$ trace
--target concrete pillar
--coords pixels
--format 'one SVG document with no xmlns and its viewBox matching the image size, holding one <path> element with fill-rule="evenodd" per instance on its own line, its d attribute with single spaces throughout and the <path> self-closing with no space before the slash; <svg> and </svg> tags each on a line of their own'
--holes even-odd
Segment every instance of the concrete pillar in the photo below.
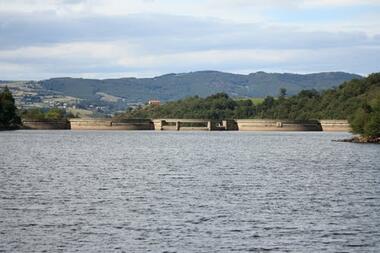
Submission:
<svg viewBox="0 0 380 253">
<path fill-rule="evenodd" d="M 160 131 L 163 130 L 163 122 L 165 121 L 161 120 L 155 120 L 153 121 L 154 127 L 154 128 L 156 131 Z"/>
<path fill-rule="evenodd" d="M 230 130 L 228 128 L 229 124 L 228 126 L 228 121 L 227 120 L 223 120 L 222 123 L 223 128 L 224 126 L 224 130 Z"/>
<path fill-rule="evenodd" d="M 212 129 L 212 122 L 210 121 L 207 122 L 207 127 L 210 132 Z"/>
</svg>

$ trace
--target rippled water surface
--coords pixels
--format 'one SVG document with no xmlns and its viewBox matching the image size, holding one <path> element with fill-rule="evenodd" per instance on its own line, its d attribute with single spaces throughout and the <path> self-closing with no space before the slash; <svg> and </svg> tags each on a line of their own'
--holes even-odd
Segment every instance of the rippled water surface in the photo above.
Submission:
<svg viewBox="0 0 380 253">
<path fill-rule="evenodd" d="M 209 132 L 142 132 L 15 131 L 11 132 L 0 132 L 0 251 L 11 252 L 74 252 L 230 252 L 235 251 L 248 252 L 380 252 L 380 145 L 368 145 L 330 142 L 350 135 L 339 133 Z"/>
</svg>

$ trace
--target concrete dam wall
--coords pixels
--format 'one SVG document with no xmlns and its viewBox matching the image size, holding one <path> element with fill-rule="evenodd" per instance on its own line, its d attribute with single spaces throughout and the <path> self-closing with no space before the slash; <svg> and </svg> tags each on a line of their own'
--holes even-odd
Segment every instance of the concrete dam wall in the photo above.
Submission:
<svg viewBox="0 0 380 253">
<path fill-rule="evenodd" d="M 226 131 L 238 130 L 235 120 L 225 120 L 221 121 L 217 120 L 199 119 L 155 119 L 153 121 L 155 130 L 160 131 L 172 130 L 177 131 Z"/>
<path fill-rule="evenodd" d="M 22 122 L 24 130 L 25 129 L 31 129 L 38 130 L 36 129 L 45 130 L 51 130 L 70 129 L 69 121 L 68 123 L 66 120 L 62 121 L 53 121 L 39 120 L 41 121 L 35 120 L 23 120 Z"/>
<path fill-rule="evenodd" d="M 118 121 L 112 121 L 112 119 L 79 118 L 75 118 L 68 121 L 23 121 L 24 128 L 29 129 L 61 129 L 84 130 L 145 130 L 168 131 L 232 131 L 236 130 L 241 131 L 338 131 L 349 132 L 351 129 L 347 120 L 330 120 L 296 121 L 282 120 L 260 119 L 248 119 L 226 120 L 221 121 L 217 120 L 199 119 L 156 119 L 152 120 L 148 119 L 129 119 Z"/>
<path fill-rule="evenodd" d="M 255 119 L 239 119 L 236 120 L 238 127 L 239 131 L 322 131 L 322 127 L 319 121 L 299 121 L 277 120 Z"/>
<path fill-rule="evenodd" d="M 152 120 L 148 119 L 135 119 L 123 120 L 119 122 L 115 122 L 110 119 L 92 119 L 90 118 L 86 119 L 84 118 L 78 119 L 70 119 L 70 126 L 72 130 L 146 130 L 169 131 L 203 131 L 238 130 L 235 120 L 230 120 L 218 121 L 214 120 L 192 119 L 156 119 Z"/>
<path fill-rule="evenodd" d="M 347 120 L 320 120 L 320 121 L 323 131 L 334 131 L 347 132 L 351 131 L 351 128 Z"/>
<path fill-rule="evenodd" d="M 83 119 L 70 119 L 70 126 L 72 130 L 153 130 L 154 128 L 153 123 L 149 120 L 125 120 L 118 122 L 114 122 L 110 119 L 93 119 L 89 118 L 87 119 L 81 118 Z"/>
</svg>

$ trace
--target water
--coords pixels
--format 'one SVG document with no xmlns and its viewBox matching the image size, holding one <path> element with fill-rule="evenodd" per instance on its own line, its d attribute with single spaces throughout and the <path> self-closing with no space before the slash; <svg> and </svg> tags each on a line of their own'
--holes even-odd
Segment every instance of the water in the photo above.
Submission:
<svg viewBox="0 0 380 253">
<path fill-rule="evenodd" d="M 331 139 L 348 138 L 349 134 L 335 133 L 215 132 L 142 132 L 15 131 L 0 133 L 0 251 L 9 252 L 174 252 L 267 252 L 380 252 L 380 145 L 367 145 L 331 142 Z"/>
</svg>

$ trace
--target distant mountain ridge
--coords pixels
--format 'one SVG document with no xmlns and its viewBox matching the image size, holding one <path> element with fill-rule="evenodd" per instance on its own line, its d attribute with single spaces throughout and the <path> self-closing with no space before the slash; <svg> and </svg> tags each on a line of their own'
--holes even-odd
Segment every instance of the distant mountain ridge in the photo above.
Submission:
<svg viewBox="0 0 380 253">
<path fill-rule="evenodd" d="M 339 85 L 346 81 L 354 79 L 361 79 L 363 76 L 342 72 L 330 72 L 307 74 L 274 73 L 258 72 L 246 75 L 229 73 L 214 71 L 199 71 L 179 74 L 168 74 L 151 78 L 131 78 L 109 79 L 100 80 L 94 79 L 72 78 L 56 78 L 40 81 L 43 88 L 49 90 L 61 93 L 67 96 L 71 96 L 93 100 L 99 99 L 99 93 L 103 93 L 122 98 L 129 102 L 144 102 L 150 99 L 158 99 L 164 101 L 174 100 L 189 96 L 198 95 L 204 97 L 220 92 L 224 92 L 233 97 L 254 97 L 277 96 L 280 88 L 286 88 L 289 95 L 293 95 L 304 89 L 315 89 L 319 90 L 326 89 Z"/>
</svg>

